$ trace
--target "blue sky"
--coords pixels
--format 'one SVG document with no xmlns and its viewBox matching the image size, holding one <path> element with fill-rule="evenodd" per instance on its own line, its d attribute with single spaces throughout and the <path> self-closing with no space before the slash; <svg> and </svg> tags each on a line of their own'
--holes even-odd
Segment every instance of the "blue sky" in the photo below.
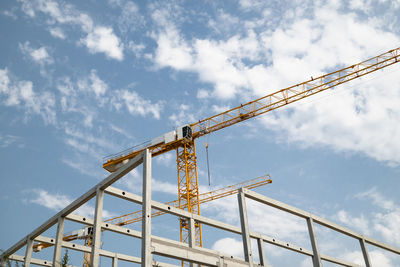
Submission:
<svg viewBox="0 0 400 267">
<path fill-rule="evenodd" d="M 205 1 L 200 4 L 188 1 L 135 1 L 121 0 L 87 1 L 5 0 L 0 5 L 0 97 L 1 219 L 0 248 L 6 249 L 107 175 L 101 167 L 103 157 L 151 139 L 184 124 L 196 121 L 280 89 L 377 55 L 400 46 L 399 1 L 340 0 L 322 1 L 268 1 L 246 0 L 217 2 Z M 395 65 L 386 69 L 254 119 L 214 133 L 197 141 L 199 181 L 203 192 L 269 173 L 274 182 L 256 191 L 308 211 L 400 248 L 400 199 L 399 195 L 400 133 L 400 66 Z M 304 246 L 309 246 L 305 223 L 272 210 L 266 210 L 250 202 L 250 228 Z M 174 200 L 177 196 L 175 152 L 171 152 L 154 159 L 153 196 L 158 201 Z M 362 259 L 361 251 L 348 240 L 343 247 L 338 236 L 323 229 L 317 229 L 317 236 L 323 252 L 357 263 Z M 206 227 L 204 234 L 206 247 L 225 250 L 229 254 L 241 256 L 240 236 L 228 236 Z M 201 213 L 238 226 L 235 196 L 205 205 Z M 311 266 L 311 260 L 266 246 L 267 262 L 276 266 Z M 400 258 L 370 246 L 373 262 L 380 266 L 400 266 Z M 136 171 L 115 185 L 136 193 L 140 192 L 140 174 Z M 105 205 L 105 217 L 110 217 L 130 212 L 137 208 L 122 202 Z M 178 225 L 175 218 L 154 220 L 169 237 L 178 239 Z M 210 142 L 209 152 L 212 183 L 208 187 L 205 142 Z M 91 215 L 93 203 L 89 203 L 79 213 Z M 80 258 L 78 253 L 74 258 L 78 266 Z M 80 226 L 70 224 L 70 231 Z"/>
</svg>

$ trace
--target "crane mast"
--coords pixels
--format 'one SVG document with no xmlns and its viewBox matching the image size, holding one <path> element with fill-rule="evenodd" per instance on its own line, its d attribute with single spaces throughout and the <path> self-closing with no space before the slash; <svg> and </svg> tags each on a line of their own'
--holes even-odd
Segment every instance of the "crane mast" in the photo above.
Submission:
<svg viewBox="0 0 400 267">
<path fill-rule="evenodd" d="M 163 142 L 153 142 L 128 151 L 124 154 L 117 154 L 107 157 L 103 162 L 103 168 L 111 172 L 117 169 L 130 159 L 134 157 L 146 149 L 150 150 L 153 156 L 156 156 L 175 149 L 177 153 L 178 193 L 179 207 L 196 214 L 200 214 L 198 185 L 197 162 L 195 144 L 195 139 L 205 135 L 271 111 L 316 94 L 397 63 L 400 58 L 400 48 L 396 48 L 377 56 L 353 65 L 309 80 L 275 92 L 241 105 L 234 108 L 183 127 L 189 127 L 190 134 L 184 135 L 175 134 L 175 138 L 165 138 Z M 181 238 L 182 243 L 187 240 L 187 223 L 180 220 Z M 201 229 L 201 225 L 196 223 L 196 244 L 202 246 Z"/>
</svg>

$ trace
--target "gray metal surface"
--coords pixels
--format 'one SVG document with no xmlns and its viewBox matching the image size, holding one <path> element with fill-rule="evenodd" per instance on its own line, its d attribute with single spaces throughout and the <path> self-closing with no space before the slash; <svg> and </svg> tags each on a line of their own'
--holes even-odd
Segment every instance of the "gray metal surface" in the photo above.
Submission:
<svg viewBox="0 0 400 267">
<path fill-rule="evenodd" d="M 370 267 L 372 266 L 371 263 L 370 259 L 366 246 L 364 239 L 361 239 L 359 240 L 361 248 L 362 251 L 365 264 L 366 267 Z"/>
<path fill-rule="evenodd" d="M 238 193 L 238 203 L 240 220 L 241 226 L 242 240 L 244 251 L 245 261 L 248 262 L 250 267 L 254 266 L 253 265 L 253 258 L 252 253 L 250 236 L 248 222 L 247 213 L 247 209 L 246 205 L 245 196 L 241 188 Z"/>
<path fill-rule="evenodd" d="M 96 191 L 96 198 L 95 211 L 93 229 L 93 241 L 91 253 L 91 262 L 92 266 L 98 266 L 99 264 L 99 252 L 101 248 L 101 232 L 102 216 L 103 206 L 104 194 L 104 190 L 99 187 L 98 187 Z"/>
<path fill-rule="evenodd" d="M 310 239 L 311 244 L 313 252 L 313 257 L 312 255 L 313 263 L 314 267 L 322 267 L 320 254 L 314 229 L 313 221 L 314 220 L 310 217 L 306 219 L 309 233 Z"/>
<path fill-rule="evenodd" d="M 62 245 L 64 230 L 65 218 L 63 217 L 59 217 L 58 220 L 56 236 L 56 238 L 53 255 L 53 261 L 55 265 L 55 267 L 59 267 L 61 264 L 60 265 L 61 257 L 61 253 Z"/>
<path fill-rule="evenodd" d="M 152 169 L 151 162 L 151 154 L 147 148 L 144 153 L 143 164 L 143 176 L 142 187 L 143 185 L 142 192 L 143 199 L 142 206 L 142 212 L 143 216 L 142 219 L 142 235 L 141 258 L 142 262 L 141 265 L 142 267 L 151 266 L 152 262 L 151 247 L 151 219 L 152 215 L 151 202 L 151 186 L 152 174 L 151 167 Z"/>
<path fill-rule="evenodd" d="M 257 238 L 257 244 L 259 256 L 260 261 L 260 265 L 262 266 L 266 266 L 266 261 L 264 247 L 264 243 L 262 239 L 261 238 Z"/>
</svg>

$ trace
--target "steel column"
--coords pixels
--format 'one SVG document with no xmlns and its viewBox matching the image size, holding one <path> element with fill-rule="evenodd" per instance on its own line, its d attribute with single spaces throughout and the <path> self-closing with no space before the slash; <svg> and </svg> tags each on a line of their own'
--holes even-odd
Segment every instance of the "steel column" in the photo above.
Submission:
<svg viewBox="0 0 400 267">
<path fill-rule="evenodd" d="M 189 218 L 191 219 L 188 219 L 189 227 L 189 247 L 194 247 L 196 242 L 195 229 L 195 223 L 193 218 Z"/>
<path fill-rule="evenodd" d="M 61 253 L 63 238 L 64 226 L 65 218 L 61 216 L 60 216 L 58 220 L 57 230 L 56 237 L 56 242 L 54 247 L 53 260 L 54 266 L 57 267 L 61 266 L 60 261 L 61 257 Z"/>
<path fill-rule="evenodd" d="M 322 267 L 320 254 L 319 251 L 315 233 L 313 223 L 313 219 L 310 217 L 306 219 L 309 232 L 310 239 L 312 247 L 313 253 L 313 263 L 314 267 Z"/>
<path fill-rule="evenodd" d="M 30 267 L 32 251 L 33 247 L 33 241 L 29 236 L 27 239 L 25 255 L 24 263 L 24 267 Z"/>
<path fill-rule="evenodd" d="M 112 267 L 118 267 L 118 257 L 116 256 L 114 256 L 112 260 Z"/>
<path fill-rule="evenodd" d="M 366 267 L 370 267 L 372 266 L 371 263 L 368 252 L 366 246 L 364 238 L 363 238 L 359 239 L 359 240 L 362 251 Z"/>
<path fill-rule="evenodd" d="M 243 188 L 239 189 L 238 198 L 240 217 L 242 236 L 243 245 L 244 251 L 245 261 L 249 262 L 249 266 L 252 267 L 253 265 L 253 260 L 252 253 L 250 236 L 248 224 L 247 210 L 245 200 L 245 195 L 242 189 Z"/>
<path fill-rule="evenodd" d="M 152 266 L 151 243 L 151 191 L 152 172 L 152 168 L 151 163 L 152 157 L 148 149 L 145 149 L 143 157 L 143 177 L 142 200 L 142 215 L 143 213 L 142 222 L 142 244 L 141 259 L 142 261 L 141 266 L 144 267 Z"/>
<path fill-rule="evenodd" d="M 189 226 L 188 230 L 189 236 L 189 247 L 193 248 L 194 247 L 196 242 L 195 229 L 195 222 L 193 218 L 189 218 L 188 221 Z M 189 264 L 190 267 L 194 267 L 194 264 L 192 263 Z"/>
<path fill-rule="evenodd" d="M 98 267 L 99 265 L 99 253 L 101 249 L 101 232 L 102 216 L 103 204 L 104 194 L 104 190 L 97 187 L 95 214 L 93 228 L 93 241 L 91 255 L 91 267 Z"/>
<path fill-rule="evenodd" d="M 264 243 L 262 239 L 263 238 L 257 238 L 258 251 L 259 255 L 260 263 L 261 266 L 265 266 L 267 265 L 266 262 L 264 248 Z"/>
</svg>

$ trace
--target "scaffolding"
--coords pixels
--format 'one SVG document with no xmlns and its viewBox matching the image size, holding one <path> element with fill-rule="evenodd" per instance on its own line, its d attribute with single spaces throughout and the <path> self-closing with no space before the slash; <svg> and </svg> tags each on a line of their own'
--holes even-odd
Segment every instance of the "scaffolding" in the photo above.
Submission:
<svg viewBox="0 0 400 267">
<path fill-rule="evenodd" d="M 125 261 L 139 264 L 143 266 L 178 267 L 169 263 L 157 262 L 152 257 L 156 255 L 188 262 L 192 265 L 229 267 L 254 266 L 267 266 L 263 243 L 271 244 L 312 258 L 313 266 L 320 267 L 324 261 L 333 263 L 343 266 L 357 266 L 359 265 L 341 259 L 320 253 L 314 228 L 316 224 L 323 226 L 350 237 L 359 241 L 365 264 L 368 267 L 372 266 L 366 244 L 400 255 L 400 249 L 375 240 L 329 221 L 313 214 L 278 201 L 244 188 L 240 189 L 238 195 L 238 203 L 240 218 L 240 227 L 235 226 L 196 214 L 165 204 L 152 200 L 151 195 L 151 155 L 149 150 L 145 150 L 115 172 L 110 175 L 61 211 L 55 215 L 7 250 L 0 256 L 1 267 L 5 267 L 7 259 L 23 262 L 25 267 L 29 267 L 31 264 L 41 266 L 60 266 L 61 249 L 65 248 L 91 254 L 92 267 L 98 267 L 100 256 L 111 258 L 113 267 L 118 267 L 118 261 Z M 307 224 L 312 250 L 303 247 L 256 232 L 250 231 L 246 203 L 246 199 L 251 199 L 262 204 L 270 206 L 304 219 Z M 195 233 L 197 224 L 208 225 L 232 233 L 242 235 L 244 258 L 234 257 L 215 250 L 208 249 L 198 246 Z M 142 232 L 102 221 L 104 193 L 142 206 Z M 188 244 L 152 235 L 151 230 L 151 216 L 152 208 L 176 216 L 181 221 L 186 221 L 188 233 Z M 110 231 L 135 238 L 141 239 L 141 258 L 117 252 L 101 249 L 101 231 Z M 90 247 L 77 244 L 63 240 L 65 220 L 81 223 L 93 227 L 93 241 Z M 141 164 L 143 165 L 143 181 L 142 196 L 110 186 Z M 37 242 L 52 244 L 54 249 L 52 261 L 32 258 L 33 245 Z M 72 213 L 94 197 L 96 201 L 95 208 L 95 214 L 93 219 L 77 215 Z M 258 262 L 254 262 L 251 245 L 252 239 L 257 241 Z M 57 232 L 55 238 L 43 236 L 46 231 L 57 224 Z M 17 255 L 15 253 L 25 246 L 25 256 Z"/>
</svg>

